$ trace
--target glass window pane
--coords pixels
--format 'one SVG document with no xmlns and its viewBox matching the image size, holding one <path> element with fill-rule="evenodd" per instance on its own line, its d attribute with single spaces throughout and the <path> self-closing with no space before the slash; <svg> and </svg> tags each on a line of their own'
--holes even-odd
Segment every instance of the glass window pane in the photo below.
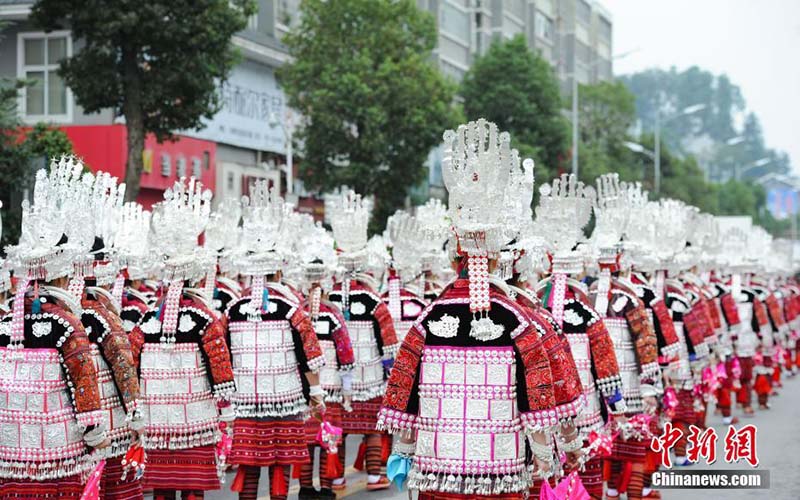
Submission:
<svg viewBox="0 0 800 500">
<path fill-rule="evenodd" d="M 24 52 L 25 50 L 24 61 L 24 65 L 39 65 L 44 64 L 44 39 L 24 39 Z"/>
<path fill-rule="evenodd" d="M 48 74 L 48 114 L 53 115 L 66 114 L 66 87 L 62 78 L 58 75 L 56 71 L 50 71 Z"/>
<path fill-rule="evenodd" d="M 52 38 L 48 39 L 48 51 L 47 58 L 49 64 L 55 64 L 59 62 L 67 56 L 67 41 L 65 37 L 61 37 L 59 38 Z"/>
<path fill-rule="evenodd" d="M 44 102 L 44 72 L 26 72 L 26 78 L 30 84 L 26 89 L 26 115 L 42 115 L 45 113 Z"/>
</svg>

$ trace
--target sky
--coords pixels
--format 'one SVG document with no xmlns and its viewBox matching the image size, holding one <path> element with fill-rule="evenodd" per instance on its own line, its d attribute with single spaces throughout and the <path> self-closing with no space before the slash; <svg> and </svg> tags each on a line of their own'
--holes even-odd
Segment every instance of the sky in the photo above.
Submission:
<svg viewBox="0 0 800 500">
<path fill-rule="evenodd" d="M 767 147 L 789 152 L 794 172 L 800 175 L 800 0 L 600 0 L 612 14 L 614 55 L 637 49 L 634 53 L 614 61 L 614 72 L 619 75 L 654 67 L 667 69 L 675 65 L 680 70 L 696 65 L 715 74 L 726 73 L 734 84 L 740 87 L 748 109 L 756 114 L 761 122 Z"/>
</svg>

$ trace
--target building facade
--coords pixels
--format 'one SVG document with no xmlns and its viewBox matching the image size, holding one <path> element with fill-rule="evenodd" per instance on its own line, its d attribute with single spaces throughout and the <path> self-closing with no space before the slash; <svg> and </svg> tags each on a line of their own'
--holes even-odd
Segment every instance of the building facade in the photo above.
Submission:
<svg viewBox="0 0 800 500">
<path fill-rule="evenodd" d="M 215 191 L 215 201 L 244 195 L 254 178 L 265 178 L 286 190 L 286 147 L 292 112 L 285 105 L 286 99 L 275 77 L 275 70 L 290 59 L 280 39 L 298 23 L 300 0 L 258 0 L 258 12 L 248 20 L 247 28 L 233 37 L 232 41 L 244 57 L 219 91 L 223 108 L 201 130 L 176 132 L 177 141 L 159 145 L 152 137 L 146 141 L 141 200 L 148 205 L 160 199 L 161 190 L 182 175 L 197 175 Z M 583 84 L 612 78 L 612 17 L 599 3 L 582 0 L 417 0 L 418 7 L 432 14 L 438 27 L 438 42 L 433 56 L 442 73 L 459 82 L 477 57 L 484 54 L 493 41 L 524 34 L 529 46 L 550 63 L 567 95 L 575 77 Z M 56 72 L 60 60 L 80 50 L 80 41 L 73 38 L 69 30 L 44 34 L 27 20 L 34 0 L 0 0 L 0 20 L 7 22 L 0 39 L 0 77 L 23 78 L 36 82 L 21 93 L 19 109 L 24 123 L 48 122 L 63 128 L 73 141 L 77 153 L 92 167 L 124 177 L 126 154 L 124 120 L 109 109 L 91 115 L 84 112 Z M 440 167 L 441 151 L 431 152 L 429 183 L 431 194 L 444 194 Z M 294 192 L 306 196 L 301 182 L 293 181 Z"/>
<path fill-rule="evenodd" d="M 215 191 L 215 201 L 246 194 L 254 178 L 265 178 L 285 190 L 285 169 L 286 137 L 283 125 L 287 116 L 286 99 L 275 78 L 275 69 L 288 60 L 288 53 L 279 41 L 296 17 L 299 0 L 258 0 L 258 13 L 250 18 L 246 29 L 234 36 L 232 42 L 243 53 L 242 61 L 233 70 L 227 82 L 217 90 L 221 97 L 221 110 L 200 130 L 176 131 L 176 141 L 160 144 L 151 136 L 145 140 L 144 163 L 139 200 L 147 206 L 161 199 L 163 190 L 179 177 L 194 175 Z M 28 19 L 34 0 L 0 0 L 0 20 L 6 23 L 0 39 L 0 78 L 25 78 L 34 83 L 21 91 L 18 107 L 22 122 L 29 125 L 39 122 L 46 122 L 63 129 L 72 141 L 76 152 L 91 168 L 103 170 L 123 178 L 127 156 L 127 146 L 124 119 L 110 109 L 91 114 L 85 113 L 57 73 L 59 61 L 79 51 L 81 46 L 68 30 L 46 33 L 34 27 Z"/>
<path fill-rule="evenodd" d="M 436 20 L 438 28 L 438 44 L 433 57 L 441 71 L 459 82 L 475 59 L 484 54 L 493 41 L 507 39 L 523 33 L 529 47 L 551 64 L 565 97 L 570 95 L 574 78 L 581 84 L 595 83 L 613 78 L 612 56 L 613 22 L 610 14 L 598 1 L 576 0 L 417 0 L 418 6 L 432 14 Z M 444 186 L 441 176 L 441 151 L 433 151 L 429 157 L 428 189 L 433 196 L 444 196 Z"/>
</svg>

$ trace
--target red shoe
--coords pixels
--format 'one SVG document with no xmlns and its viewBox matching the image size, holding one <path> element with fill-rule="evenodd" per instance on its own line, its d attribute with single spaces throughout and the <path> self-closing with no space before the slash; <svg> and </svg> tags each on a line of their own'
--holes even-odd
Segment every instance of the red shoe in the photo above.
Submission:
<svg viewBox="0 0 800 500">
<path fill-rule="evenodd" d="M 341 483 L 337 484 L 338 483 L 332 483 L 331 488 L 332 490 L 337 491 L 342 491 L 346 489 L 347 485 L 346 480 Z"/>
<path fill-rule="evenodd" d="M 386 476 L 382 476 L 377 482 L 373 483 L 367 483 L 366 489 L 369 491 L 374 491 L 388 489 L 391 485 L 391 483 Z"/>
</svg>

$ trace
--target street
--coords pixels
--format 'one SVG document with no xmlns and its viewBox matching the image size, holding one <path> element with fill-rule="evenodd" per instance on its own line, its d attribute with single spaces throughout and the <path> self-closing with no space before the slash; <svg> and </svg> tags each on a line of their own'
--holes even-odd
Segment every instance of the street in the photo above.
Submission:
<svg viewBox="0 0 800 500">
<path fill-rule="evenodd" d="M 710 494 L 720 499 L 744 499 L 769 497 L 773 500 L 795 499 L 800 488 L 800 457 L 794 452 L 800 448 L 800 433 L 796 427 L 797 417 L 796 411 L 800 406 L 800 381 L 796 378 L 785 380 L 779 396 L 771 399 L 772 410 L 758 412 L 753 419 L 742 418 L 738 426 L 754 423 L 758 428 L 757 451 L 760 462 L 759 469 L 770 470 L 770 490 L 662 490 L 662 497 L 666 500 L 706 500 Z M 393 499 L 399 500 L 408 498 L 408 492 L 400 492 L 394 487 L 382 492 L 369 492 L 365 491 L 366 475 L 349 467 L 347 474 L 348 489 L 337 497 L 352 500 L 374 499 L 378 500 Z M 724 438 L 727 428 L 722 423 L 722 417 L 711 414 L 708 422 L 717 430 L 717 462 L 710 466 L 694 465 L 692 470 L 749 469 L 746 463 L 729 464 L 724 461 Z M 228 490 L 233 477 L 231 473 L 223 490 L 206 494 L 208 500 L 234 499 L 234 494 Z M 361 436 L 351 436 L 348 440 L 348 465 L 353 463 Z M 266 474 L 262 474 L 259 498 L 265 500 L 269 498 Z M 298 487 L 295 479 L 290 490 L 290 498 L 296 498 Z"/>
</svg>

